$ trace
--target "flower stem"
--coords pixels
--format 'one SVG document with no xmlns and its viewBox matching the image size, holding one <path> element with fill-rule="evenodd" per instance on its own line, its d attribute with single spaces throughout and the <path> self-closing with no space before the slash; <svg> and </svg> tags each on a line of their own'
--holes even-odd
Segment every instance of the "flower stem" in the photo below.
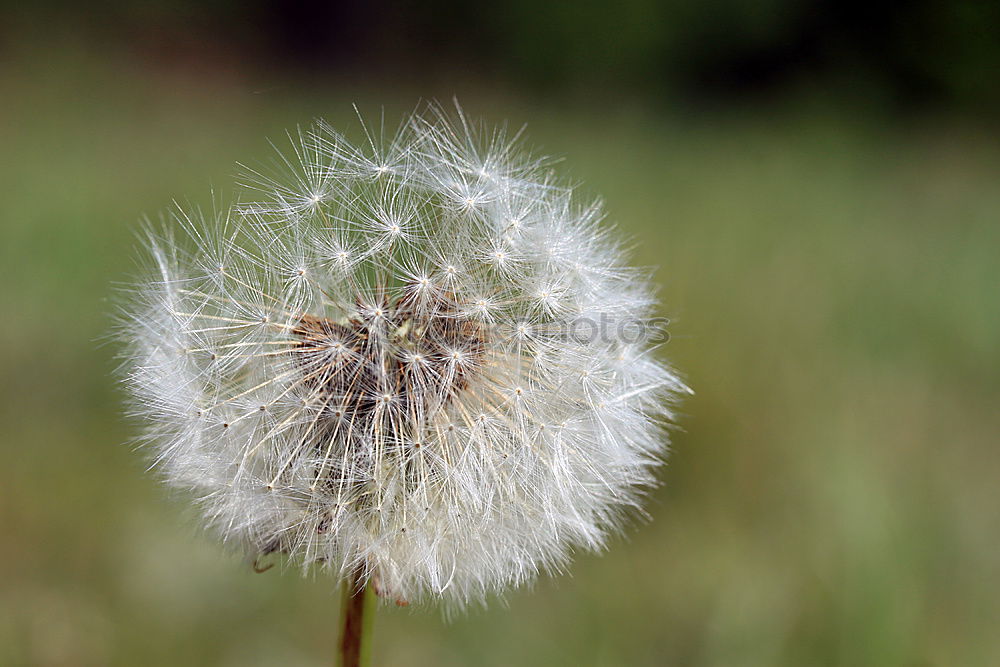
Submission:
<svg viewBox="0 0 1000 667">
<path fill-rule="evenodd" d="M 362 667 L 368 664 L 370 660 L 371 630 L 375 609 L 373 602 L 375 596 L 372 586 L 365 582 L 360 571 L 357 571 L 343 583 L 343 595 L 341 619 L 342 627 L 339 647 L 340 667 Z"/>
</svg>

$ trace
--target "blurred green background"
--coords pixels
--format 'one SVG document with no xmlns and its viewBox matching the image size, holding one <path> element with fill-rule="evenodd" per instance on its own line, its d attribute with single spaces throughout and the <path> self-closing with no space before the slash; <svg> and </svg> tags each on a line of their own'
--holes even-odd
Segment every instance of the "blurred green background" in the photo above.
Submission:
<svg viewBox="0 0 1000 667">
<path fill-rule="evenodd" d="M 1000 57 L 998 5 L 992 2 L 914 2 L 890 11 L 875 3 L 725 2 L 513 3 L 244 3 L 153 0 L 141 3 L 19 5 L 0 8 L 0 370 L 0 665 L 324 665 L 333 661 L 339 594 L 325 575 L 302 579 L 295 570 L 258 575 L 203 534 L 185 500 L 166 494 L 127 443 L 136 430 L 121 418 L 113 344 L 107 342 L 113 286 L 132 272 L 137 220 L 178 200 L 207 205 L 231 195 L 235 162 L 269 159 L 267 140 L 319 115 L 357 137 L 352 101 L 368 116 L 398 121 L 422 98 L 458 98 L 471 115 L 528 128 L 529 143 L 565 159 L 562 172 L 605 199 L 613 220 L 636 242 L 638 263 L 655 266 L 672 337 L 664 352 L 694 387 L 646 523 L 635 524 L 602 555 L 582 554 L 566 574 L 447 623 L 435 610 L 381 609 L 375 629 L 376 665 L 970 666 L 1000 664 L 1000 299 Z"/>
</svg>

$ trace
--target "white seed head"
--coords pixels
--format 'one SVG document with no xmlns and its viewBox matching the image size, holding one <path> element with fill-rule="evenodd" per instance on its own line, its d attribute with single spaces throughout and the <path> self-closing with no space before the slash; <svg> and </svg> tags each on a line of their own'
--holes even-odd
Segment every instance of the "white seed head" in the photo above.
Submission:
<svg viewBox="0 0 1000 667">
<path fill-rule="evenodd" d="M 649 336 L 634 336 L 636 326 L 647 329 L 656 305 L 645 279 L 627 266 L 597 204 L 582 204 L 544 168 L 498 131 L 488 134 L 461 115 L 428 109 L 385 142 L 371 135 L 368 150 L 357 148 L 322 122 L 297 136 L 286 164 L 294 172 L 272 179 L 250 172 L 253 196 L 212 218 L 178 211 L 163 231 L 149 233 L 151 275 L 136 287 L 123 311 L 127 385 L 158 467 L 169 484 L 194 491 L 209 525 L 254 558 L 281 552 L 307 566 L 319 562 L 342 576 L 361 571 L 382 596 L 402 602 L 439 599 L 458 607 L 563 566 L 575 548 L 599 548 L 654 481 L 654 470 L 664 456 L 671 401 L 686 388 L 652 353 Z"/>
</svg>

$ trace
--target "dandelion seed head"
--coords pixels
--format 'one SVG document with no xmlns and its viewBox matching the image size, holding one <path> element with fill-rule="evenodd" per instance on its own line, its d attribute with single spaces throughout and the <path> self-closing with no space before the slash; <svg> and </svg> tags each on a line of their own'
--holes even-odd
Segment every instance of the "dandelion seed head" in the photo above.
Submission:
<svg viewBox="0 0 1000 667">
<path fill-rule="evenodd" d="M 562 568 L 577 548 L 598 549 L 629 513 L 637 510 L 666 451 L 665 432 L 675 398 L 687 388 L 651 351 L 652 342 L 627 336 L 622 322 L 648 324 L 657 306 L 646 280 L 628 266 L 599 206 L 584 202 L 502 131 L 488 131 L 463 116 L 430 108 L 388 138 L 366 129 L 367 141 L 357 148 L 324 122 L 292 136 L 292 151 L 279 159 L 278 177 L 248 169 L 239 204 L 213 217 L 180 211 L 148 237 L 150 276 L 130 291 L 120 330 L 128 344 L 124 367 L 134 415 L 142 421 L 154 462 L 170 485 L 192 491 L 209 526 L 254 559 L 280 553 L 306 567 L 319 563 L 342 576 L 360 571 L 383 596 L 400 601 L 442 601 L 457 608 Z M 571 335 L 583 317 L 602 326 L 598 336 Z"/>
</svg>

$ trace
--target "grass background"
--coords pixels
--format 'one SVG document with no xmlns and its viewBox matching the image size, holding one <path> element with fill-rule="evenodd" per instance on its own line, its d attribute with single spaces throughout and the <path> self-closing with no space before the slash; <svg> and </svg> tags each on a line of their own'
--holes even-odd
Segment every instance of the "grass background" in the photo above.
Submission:
<svg viewBox="0 0 1000 667">
<path fill-rule="evenodd" d="M 184 500 L 165 493 L 127 442 L 135 431 L 121 419 L 112 344 L 106 344 L 112 284 L 130 276 L 138 217 L 167 208 L 174 197 L 206 205 L 230 192 L 235 162 L 268 159 L 267 138 L 319 115 L 358 136 L 350 102 L 395 121 L 423 95 L 458 93 L 469 114 L 528 126 L 529 142 L 566 159 L 563 172 L 606 199 L 611 216 L 636 243 L 637 262 L 656 267 L 672 337 L 664 352 L 694 387 L 660 488 L 648 504 L 653 521 L 631 527 L 604 555 L 580 555 L 570 572 L 447 623 L 434 610 L 379 610 L 374 663 L 384 665 L 1000 665 L 1000 509 L 998 505 L 1000 362 L 1000 147 L 995 126 L 943 114 L 900 119 L 850 102 L 809 93 L 764 106 L 695 114 L 619 99 L 543 99 L 472 85 L 432 88 L 295 80 L 224 69 L 159 69 L 70 52 L 11 59 L 0 69 L 0 371 L 0 529 L 0 665 L 330 665 L 337 636 L 338 592 L 328 577 L 301 578 L 295 570 L 257 575 L 200 531 Z"/>
</svg>

